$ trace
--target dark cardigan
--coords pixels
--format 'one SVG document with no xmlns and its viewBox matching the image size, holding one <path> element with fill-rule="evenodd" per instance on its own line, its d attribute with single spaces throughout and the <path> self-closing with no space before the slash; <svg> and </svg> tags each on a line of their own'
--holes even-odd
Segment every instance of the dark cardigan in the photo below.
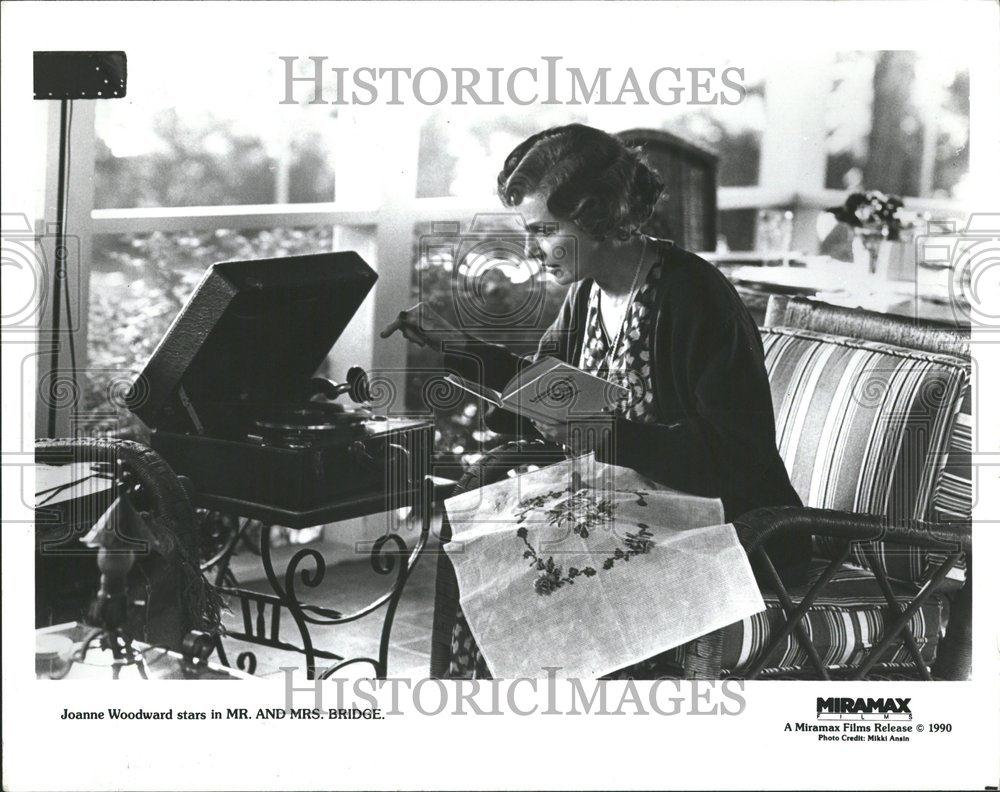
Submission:
<svg viewBox="0 0 1000 792">
<path fill-rule="evenodd" d="M 657 423 L 649 424 L 616 418 L 614 451 L 605 461 L 626 466 L 664 484 L 689 493 L 721 498 L 727 521 L 760 506 L 801 506 L 776 447 L 774 418 L 761 338 L 755 323 L 732 285 L 713 265 L 669 242 L 656 242 L 661 261 L 660 301 L 652 347 Z M 472 379 L 484 378 L 485 384 L 500 390 L 518 369 L 532 362 L 500 346 L 472 339 L 446 352 L 445 367 Z M 553 355 L 574 365 L 578 363 L 591 280 L 572 285 L 557 318 L 541 339 L 537 354 Z M 771 548 L 778 568 L 806 560 L 810 551 L 806 540 L 791 546 Z M 529 431 L 505 412 L 489 418 L 492 429 Z"/>
</svg>

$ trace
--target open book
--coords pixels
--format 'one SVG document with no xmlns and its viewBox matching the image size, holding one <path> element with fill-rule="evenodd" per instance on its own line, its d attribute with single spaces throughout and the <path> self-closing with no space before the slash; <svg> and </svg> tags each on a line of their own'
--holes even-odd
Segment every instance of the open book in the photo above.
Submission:
<svg viewBox="0 0 1000 792">
<path fill-rule="evenodd" d="M 491 404 L 532 419 L 560 422 L 602 415 L 613 410 L 628 392 L 625 387 L 607 381 L 552 357 L 544 357 L 523 369 L 500 391 L 495 390 L 454 375 L 447 375 L 446 380 Z"/>
</svg>

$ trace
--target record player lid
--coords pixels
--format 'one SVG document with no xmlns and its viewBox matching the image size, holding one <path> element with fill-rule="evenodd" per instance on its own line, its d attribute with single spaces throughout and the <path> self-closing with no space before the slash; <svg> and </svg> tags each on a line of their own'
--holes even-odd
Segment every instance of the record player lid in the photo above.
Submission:
<svg viewBox="0 0 1000 792">
<path fill-rule="evenodd" d="M 189 423 L 183 415 L 185 397 L 197 413 L 199 404 L 241 402 L 270 404 L 296 401 L 375 283 L 377 275 L 356 252 L 348 251 L 281 258 L 217 263 L 210 267 L 159 343 L 126 397 L 130 409 L 151 427 L 166 427 Z"/>
</svg>

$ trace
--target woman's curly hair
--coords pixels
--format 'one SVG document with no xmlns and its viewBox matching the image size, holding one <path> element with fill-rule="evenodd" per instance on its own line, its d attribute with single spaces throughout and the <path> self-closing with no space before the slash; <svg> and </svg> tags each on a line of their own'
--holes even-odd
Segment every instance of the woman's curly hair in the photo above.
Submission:
<svg viewBox="0 0 1000 792">
<path fill-rule="evenodd" d="M 638 149 L 630 148 L 618 137 L 581 123 L 551 128 L 531 136 L 515 148 L 507 157 L 497 179 L 499 196 L 506 206 L 518 206 L 529 193 L 539 192 L 547 196 L 547 207 L 554 217 L 571 221 L 593 238 L 601 240 L 613 233 L 622 240 L 637 231 L 651 216 L 664 188 L 662 180 L 644 160 Z"/>
</svg>

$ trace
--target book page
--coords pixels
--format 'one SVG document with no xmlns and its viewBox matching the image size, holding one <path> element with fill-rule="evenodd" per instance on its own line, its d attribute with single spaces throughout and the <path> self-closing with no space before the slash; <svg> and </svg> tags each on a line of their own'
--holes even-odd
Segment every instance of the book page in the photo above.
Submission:
<svg viewBox="0 0 1000 792">
<path fill-rule="evenodd" d="M 505 400 L 512 398 L 517 391 L 528 386 L 549 371 L 563 364 L 560 359 L 549 356 L 545 356 L 528 366 L 522 369 L 507 383 L 502 392 L 501 398 Z"/>
</svg>

